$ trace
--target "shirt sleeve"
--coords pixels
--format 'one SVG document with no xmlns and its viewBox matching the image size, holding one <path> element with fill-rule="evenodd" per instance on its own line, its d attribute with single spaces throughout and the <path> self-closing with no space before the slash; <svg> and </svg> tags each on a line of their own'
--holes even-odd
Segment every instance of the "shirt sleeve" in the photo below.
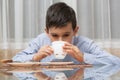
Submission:
<svg viewBox="0 0 120 80">
<path fill-rule="evenodd" d="M 11 59 L 14 61 L 23 62 L 27 62 L 32 61 L 32 59 L 34 55 L 35 54 L 25 54 L 27 53 L 23 51 L 18 53 Z"/>
<path fill-rule="evenodd" d="M 87 46 L 87 50 L 84 54 L 84 60 L 86 63 L 95 64 L 101 64 L 99 63 L 104 64 L 112 65 L 119 64 L 120 62 L 120 58 L 111 54 L 104 50 L 103 50 L 99 47 L 92 41 L 93 42 L 90 42 Z"/>
<path fill-rule="evenodd" d="M 40 47 L 39 40 L 40 42 L 39 37 L 38 37 L 34 39 L 29 43 L 28 49 L 27 47 L 25 50 L 24 50 L 16 54 L 12 59 L 13 61 L 26 62 L 31 61 L 35 53 L 37 53 L 38 49 L 39 50 Z"/>
</svg>

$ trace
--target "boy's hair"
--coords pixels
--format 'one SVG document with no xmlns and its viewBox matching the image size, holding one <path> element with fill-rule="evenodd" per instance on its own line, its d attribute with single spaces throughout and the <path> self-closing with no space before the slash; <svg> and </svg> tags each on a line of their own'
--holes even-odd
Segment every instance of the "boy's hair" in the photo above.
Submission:
<svg viewBox="0 0 120 80">
<path fill-rule="evenodd" d="M 62 2 L 57 2 L 59 3 L 56 3 L 50 6 L 47 11 L 46 20 L 46 28 L 48 29 L 52 27 L 60 28 L 65 26 L 69 23 L 73 24 L 72 25 L 73 31 L 76 27 L 77 21 L 76 20 L 76 16 L 74 10 L 66 4 Z"/>
</svg>

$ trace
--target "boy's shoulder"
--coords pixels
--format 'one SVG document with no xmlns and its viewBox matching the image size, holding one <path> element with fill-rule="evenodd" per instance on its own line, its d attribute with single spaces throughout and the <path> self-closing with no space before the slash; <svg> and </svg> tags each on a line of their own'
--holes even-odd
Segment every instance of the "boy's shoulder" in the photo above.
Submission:
<svg viewBox="0 0 120 80">
<path fill-rule="evenodd" d="M 43 40 L 49 39 L 49 38 L 46 33 L 42 33 L 38 35 L 37 38 L 42 39 L 40 40 L 45 39 Z"/>
<path fill-rule="evenodd" d="M 42 33 L 40 34 L 35 38 L 34 38 L 29 42 L 41 42 L 42 40 L 42 42 L 47 40 L 48 42 L 49 38 L 46 33 Z"/>
<path fill-rule="evenodd" d="M 83 36 L 77 36 L 77 41 L 76 39 L 75 45 L 78 46 L 79 49 L 83 52 L 89 52 L 91 48 L 92 49 L 94 49 L 92 48 L 96 46 L 95 42 L 91 39 L 87 37 Z"/>
<path fill-rule="evenodd" d="M 89 42 L 93 41 L 93 40 L 87 37 L 83 36 L 78 36 L 76 37 L 78 41 L 83 42 L 84 41 L 85 42 Z"/>
<path fill-rule="evenodd" d="M 38 37 L 47 37 L 47 34 L 46 33 L 42 33 L 37 36 Z"/>
<path fill-rule="evenodd" d="M 42 45 L 46 44 L 50 44 L 50 40 L 46 33 L 42 33 L 40 34 L 35 38 L 33 39 L 28 43 L 33 44 L 34 43 L 41 46 Z"/>
</svg>

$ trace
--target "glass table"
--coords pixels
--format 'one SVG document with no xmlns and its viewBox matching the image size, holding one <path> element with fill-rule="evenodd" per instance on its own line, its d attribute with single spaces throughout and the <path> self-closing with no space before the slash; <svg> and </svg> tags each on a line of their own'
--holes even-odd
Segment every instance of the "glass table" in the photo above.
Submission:
<svg viewBox="0 0 120 80">
<path fill-rule="evenodd" d="M 30 65 L 30 63 L 28 67 L 28 65 L 22 66 L 24 65 L 20 66 L 9 65 L 5 63 L 3 64 L 4 63 L 0 64 L 0 80 L 120 80 L 120 65 L 91 65 L 85 64 L 81 65 L 73 64 L 63 64 L 55 65 L 57 64 L 47 65 Z"/>
</svg>

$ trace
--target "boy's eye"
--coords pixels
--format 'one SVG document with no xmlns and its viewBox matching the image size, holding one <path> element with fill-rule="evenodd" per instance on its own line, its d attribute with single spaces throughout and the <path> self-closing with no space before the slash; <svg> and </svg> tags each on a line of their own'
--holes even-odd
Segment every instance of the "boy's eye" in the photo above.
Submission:
<svg viewBox="0 0 120 80">
<path fill-rule="evenodd" d="M 54 37 L 58 37 L 58 35 L 51 35 Z"/>
<path fill-rule="evenodd" d="M 68 37 L 69 35 L 70 34 L 65 34 L 64 37 Z"/>
</svg>

